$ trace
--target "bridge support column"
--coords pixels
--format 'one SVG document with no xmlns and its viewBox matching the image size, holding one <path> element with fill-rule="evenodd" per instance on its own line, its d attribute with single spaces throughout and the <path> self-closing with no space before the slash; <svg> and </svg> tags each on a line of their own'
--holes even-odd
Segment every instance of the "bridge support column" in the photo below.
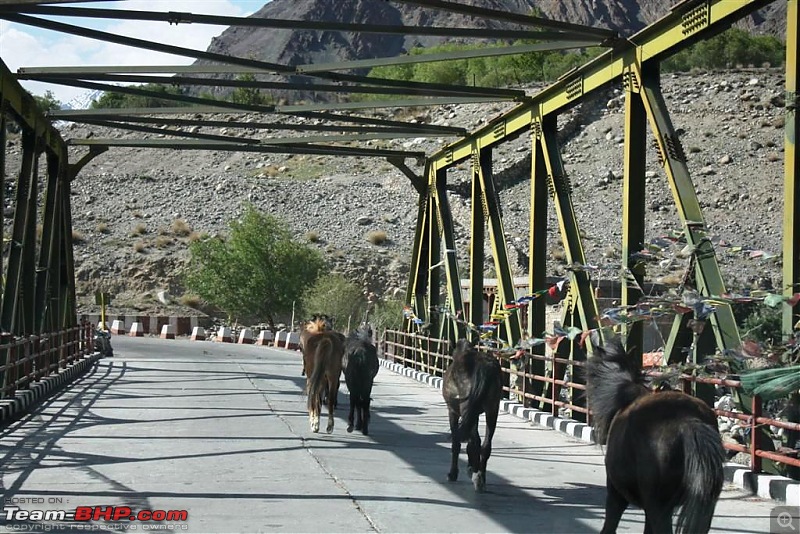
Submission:
<svg viewBox="0 0 800 534">
<path fill-rule="evenodd" d="M 797 90 L 800 83 L 797 61 L 800 53 L 800 40 L 798 36 L 798 27 L 800 23 L 800 7 L 798 0 L 789 0 L 787 6 L 786 59 L 786 90 L 785 103 L 786 107 L 785 134 L 784 214 L 783 221 L 783 292 L 787 297 L 800 290 L 800 161 L 798 157 L 796 144 L 799 127 Z M 800 329 L 800 302 L 792 306 L 785 306 L 782 321 L 784 338 L 789 338 L 794 330 Z"/>
</svg>

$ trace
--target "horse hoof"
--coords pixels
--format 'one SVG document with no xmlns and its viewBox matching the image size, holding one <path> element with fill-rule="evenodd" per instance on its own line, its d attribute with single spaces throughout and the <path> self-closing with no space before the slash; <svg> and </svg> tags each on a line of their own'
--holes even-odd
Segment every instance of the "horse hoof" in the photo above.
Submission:
<svg viewBox="0 0 800 534">
<path fill-rule="evenodd" d="M 452 473 L 448 473 L 447 477 L 448 481 L 453 482 L 455 482 L 456 481 L 458 477 L 458 473 L 456 472 L 454 473 L 450 472 Z"/>
<path fill-rule="evenodd" d="M 333 425 L 331 425 L 326 428 L 327 433 L 330 434 L 333 432 Z"/>
<path fill-rule="evenodd" d="M 361 431 L 363 435 L 367 436 L 368 435 L 368 431 L 365 427 L 364 429 L 361 430 L 363 431 Z"/>
<path fill-rule="evenodd" d="M 353 429 L 353 425 L 348 425 L 346 429 L 346 430 L 348 433 L 352 433 Z"/>
<path fill-rule="evenodd" d="M 485 483 L 485 475 L 479 472 L 475 472 L 472 476 L 473 485 L 476 492 L 484 492 L 486 484 Z"/>
</svg>

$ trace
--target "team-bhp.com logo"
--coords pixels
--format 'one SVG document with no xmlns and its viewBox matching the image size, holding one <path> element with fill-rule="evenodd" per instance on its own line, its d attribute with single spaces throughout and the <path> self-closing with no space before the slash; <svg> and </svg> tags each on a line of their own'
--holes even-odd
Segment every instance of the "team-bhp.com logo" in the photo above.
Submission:
<svg viewBox="0 0 800 534">
<path fill-rule="evenodd" d="M 32 523 L 39 523 L 43 526 L 49 525 L 53 528 L 57 523 L 64 522 L 86 523 L 100 521 L 114 522 L 121 526 L 101 525 L 93 524 L 91 530 L 138 530 L 137 523 L 141 523 L 141 530 L 187 530 L 188 510 L 143 510 L 135 511 L 129 507 L 123 506 L 77 506 L 74 511 L 56 510 L 26 510 L 13 506 L 5 506 L 2 517 L 5 521 L 7 530 L 28 530 Z M 163 522 L 173 522 L 168 525 Z M 53 530 L 51 527 L 44 530 Z M 182 524 L 175 522 L 185 522 Z"/>
</svg>

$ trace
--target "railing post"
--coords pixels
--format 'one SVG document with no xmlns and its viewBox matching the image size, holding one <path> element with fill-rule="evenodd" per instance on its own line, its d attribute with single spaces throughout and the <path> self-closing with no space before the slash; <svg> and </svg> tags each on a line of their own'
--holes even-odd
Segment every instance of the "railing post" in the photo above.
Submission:
<svg viewBox="0 0 800 534">
<path fill-rule="evenodd" d="M 753 395 L 751 403 L 751 412 L 752 412 L 750 424 L 750 468 L 753 473 L 761 473 L 762 469 L 762 458 L 755 453 L 758 451 L 757 432 L 758 428 L 757 419 L 762 416 L 762 402 L 759 395 Z"/>
<path fill-rule="evenodd" d="M 558 399 L 559 393 L 561 388 L 556 384 L 556 380 L 563 375 L 563 365 L 558 360 L 560 356 L 555 350 L 553 354 L 552 367 L 553 370 L 551 378 L 551 414 L 555 417 L 559 417 L 559 411 L 556 403 Z"/>
<path fill-rule="evenodd" d="M 13 336 L 9 333 L 2 333 L 0 336 L 0 343 L 7 347 L 5 350 L 6 356 L 6 370 L 4 374 L 3 394 L 3 398 L 8 398 L 14 395 L 16 388 L 16 383 L 18 379 L 19 372 L 17 364 L 17 351 Z"/>
</svg>

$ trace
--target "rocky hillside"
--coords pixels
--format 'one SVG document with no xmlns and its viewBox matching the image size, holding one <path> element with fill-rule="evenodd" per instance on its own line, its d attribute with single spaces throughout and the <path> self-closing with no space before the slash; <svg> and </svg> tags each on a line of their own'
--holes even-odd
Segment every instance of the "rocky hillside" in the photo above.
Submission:
<svg viewBox="0 0 800 534">
<path fill-rule="evenodd" d="M 311 31 L 246 27 L 230 27 L 212 41 L 208 51 L 288 65 L 324 63 L 400 55 L 417 46 L 427 47 L 453 41 L 453 38 L 411 35 L 407 36 L 364 33 L 357 34 L 332 31 Z M 376 0 L 273 0 L 251 16 L 257 18 L 326 21 L 368 24 L 484 28 L 520 28 L 511 23 L 427 8 L 411 3 Z M 534 10 L 549 19 L 615 30 L 622 36 L 630 36 L 665 15 L 677 2 L 666 0 L 465 0 L 460 3 L 512 13 L 529 14 Z M 786 4 L 775 2 L 743 21 L 742 25 L 756 32 L 785 36 Z M 230 89 L 212 88 L 212 94 L 223 95 Z M 321 96 L 294 93 L 295 97 Z M 273 96 L 288 96 L 276 91 Z M 300 76 L 297 81 L 310 81 Z M 465 43 L 470 40 L 454 39 Z"/>
</svg>

